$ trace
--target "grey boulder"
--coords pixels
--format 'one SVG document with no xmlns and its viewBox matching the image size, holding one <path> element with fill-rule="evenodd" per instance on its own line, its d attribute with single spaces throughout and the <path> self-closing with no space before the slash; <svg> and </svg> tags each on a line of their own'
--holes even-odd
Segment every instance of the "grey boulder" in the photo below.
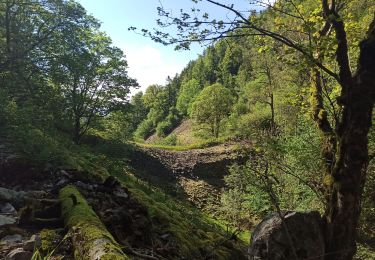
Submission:
<svg viewBox="0 0 375 260">
<path fill-rule="evenodd" d="M 282 215 L 284 220 L 282 221 L 279 214 L 273 213 L 267 216 L 261 223 L 257 225 L 252 235 L 251 241 L 251 245 L 249 249 L 249 259 L 260 260 L 270 259 L 274 260 L 313 259 L 324 259 L 325 246 L 323 233 L 321 227 L 321 218 L 319 212 L 284 212 Z"/>
</svg>

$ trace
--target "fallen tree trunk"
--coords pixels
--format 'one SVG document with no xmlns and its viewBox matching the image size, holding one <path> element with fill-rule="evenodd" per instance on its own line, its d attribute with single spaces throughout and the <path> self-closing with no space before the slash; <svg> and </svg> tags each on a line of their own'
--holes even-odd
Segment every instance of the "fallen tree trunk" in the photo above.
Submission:
<svg viewBox="0 0 375 260">
<path fill-rule="evenodd" d="M 106 228 L 78 190 L 73 186 L 69 185 L 60 190 L 59 197 L 61 201 L 62 211 L 62 215 L 66 227 L 68 228 L 72 235 L 73 244 L 75 252 L 74 253 L 76 259 L 100 260 L 111 259 L 115 260 L 130 259 L 123 252 L 120 246 Z"/>
</svg>

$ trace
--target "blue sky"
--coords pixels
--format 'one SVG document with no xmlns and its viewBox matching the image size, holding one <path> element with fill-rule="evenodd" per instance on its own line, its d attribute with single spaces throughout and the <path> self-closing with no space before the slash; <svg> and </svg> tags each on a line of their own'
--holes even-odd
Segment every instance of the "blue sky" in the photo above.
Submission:
<svg viewBox="0 0 375 260">
<path fill-rule="evenodd" d="M 151 29 L 157 27 L 155 20 L 158 18 L 156 8 L 162 4 L 164 8 L 174 13 L 178 14 L 180 9 L 188 10 L 195 4 L 190 0 L 77 0 L 92 15 L 102 22 L 101 30 L 105 32 L 112 38 L 114 45 L 121 48 L 124 52 L 127 58 L 130 76 L 137 79 L 141 85 L 143 90 L 151 84 L 164 84 L 167 76 L 173 76 L 181 71 L 189 61 L 197 58 L 202 52 L 204 48 L 195 43 L 189 51 L 174 51 L 174 46 L 164 46 L 126 29 L 132 25 L 140 28 Z M 229 15 L 227 11 L 207 3 L 204 1 L 198 4 L 200 9 L 216 15 L 219 18 L 223 19 Z M 233 0 L 235 7 L 241 10 L 246 10 L 251 9 L 247 0 Z M 173 28 L 169 28 L 170 32 L 173 32 Z M 229 0 L 220 2 L 231 2 Z"/>
</svg>

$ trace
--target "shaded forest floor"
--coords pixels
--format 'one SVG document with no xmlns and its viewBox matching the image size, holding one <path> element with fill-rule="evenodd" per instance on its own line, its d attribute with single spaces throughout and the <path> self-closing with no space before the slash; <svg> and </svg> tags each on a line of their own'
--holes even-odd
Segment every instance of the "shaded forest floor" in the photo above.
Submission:
<svg viewBox="0 0 375 260">
<path fill-rule="evenodd" d="M 69 184 L 75 185 L 84 196 L 101 220 L 117 241 L 124 247 L 124 251 L 134 259 L 143 259 L 138 255 L 148 255 L 161 259 L 245 259 L 246 247 L 244 243 L 233 239 L 228 231 L 224 230 L 213 221 L 209 217 L 185 203 L 166 194 L 157 188 L 138 178 L 127 169 L 124 164 L 110 157 L 105 158 L 112 162 L 105 165 L 108 172 L 116 175 L 126 194 L 115 194 L 110 187 L 106 187 L 110 174 L 103 174 L 103 170 L 78 170 L 73 168 L 57 167 L 47 164 L 42 166 L 29 161 L 21 155 L 14 153 L 2 144 L 0 170 L 1 168 L 0 185 L 4 190 L 20 194 L 27 194 L 27 199 L 16 202 L 13 200 L 1 201 L 2 208 L 1 217 L 9 217 L 13 221 L 0 224 L 0 254 L 2 259 L 11 254 L 31 256 L 53 254 L 55 258 L 73 259 L 74 249 L 62 219 L 58 199 L 59 189 Z M 28 199 L 33 194 L 33 199 Z"/>
<path fill-rule="evenodd" d="M 135 146 L 107 140 L 89 140 L 83 146 L 87 151 L 77 155 L 72 152 L 72 161 L 77 162 L 77 166 L 67 165 L 56 165 L 28 160 L 22 153 L 15 153 L 9 145 L 2 143 L 0 147 L 0 186 L 17 192 L 25 192 L 34 194 L 37 200 L 44 202 L 36 204 L 26 201 L 19 203 L 0 201 L 2 206 L 0 215 L 13 218 L 14 222 L 0 225 L 0 257 L 3 258 L 12 252 L 28 254 L 37 252 L 45 256 L 49 254 L 66 259 L 73 259 L 74 249 L 64 224 L 60 216 L 60 210 L 56 203 L 58 190 L 65 185 L 72 184 L 78 188 L 104 224 L 132 259 L 141 259 L 136 254 L 150 255 L 162 259 L 245 259 L 249 237 L 233 236 L 233 231 L 226 228 L 225 222 L 214 220 L 203 210 L 206 205 L 218 201 L 228 165 L 245 161 L 251 152 L 251 144 L 228 143 L 204 149 L 193 149 L 186 151 L 165 150 L 154 146 Z M 104 182 L 111 176 L 116 176 L 126 193 L 119 197 Z M 359 245 L 361 250 L 356 259 L 371 259 L 371 249 L 364 245 Z"/>
</svg>

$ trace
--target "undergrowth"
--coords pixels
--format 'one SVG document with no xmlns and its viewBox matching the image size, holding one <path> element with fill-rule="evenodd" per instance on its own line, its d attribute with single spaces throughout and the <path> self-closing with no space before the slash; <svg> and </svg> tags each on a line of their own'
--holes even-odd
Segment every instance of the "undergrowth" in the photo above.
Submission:
<svg viewBox="0 0 375 260">
<path fill-rule="evenodd" d="M 235 234 L 233 230 L 227 228 L 227 224 L 219 220 L 215 220 L 207 214 L 193 207 L 187 202 L 167 194 L 160 188 L 153 186 L 146 182 L 137 178 L 133 173 L 134 171 L 125 160 L 121 159 L 121 155 L 109 156 L 102 154 L 103 163 L 110 173 L 116 177 L 130 190 L 131 194 L 138 202 L 146 207 L 153 224 L 153 233 L 160 234 L 172 234 L 181 256 L 187 256 L 191 258 L 198 259 L 202 257 L 207 257 L 212 254 L 219 259 L 242 259 L 244 256 L 243 251 L 249 240 L 249 233 Z M 131 151 L 132 147 L 124 144 L 125 150 Z M 111 143 L 107 143 L 108 147 L 101 151 L 110 150 Z"/>
<path fill-rule="evenodd" d="M 212 138 L 214 139 L 210 139 L 202 141 L 189 145 L 184 146 L 182 145 L 171 145 L 159 143 L 153 144 L 149 144 L 140 142 L 136 142 L 135 144 L 142 147 L 147 148 L 153 148 L 169 150 L 176 151 L 186 151 L 194 149 L 201 149 L 211 147 L 222 144 L 223 143 L 228 140 L 225 138 Z"/>
<path fill-rule="evenodd" d="M 230 257 L 237 256 L 240 260 L 242 256 L 241 248 L 245 247 L 245 241 L 236 241 L 237 247 L 233 243 L 239 237 L 233 237 L 232 230 L 225 230 L 222 223 L 214 220 L 207 215 L 183 202 L 169 196 L 159 189 L 150 185 L 129 174 L 116 175 L 130 191 L 132 195 L 142 204 L 147 207 L 150 216 L 154 225 L 154 232 L 161 234 L 167 233 L 171 233 L 175 239 L 182 256 L 201 257 L 201 253 L 212 254 L 216 255 L 220 259 L 235 259 Z M 242 236 L 241 238 L 249 239 Z"/>
<path fill-rule="evenodd" d="M 244 255 L 242 250 L 245 246 L 244 242 L 235 240 L 230 230 L 225 230 L 224 225 L 189 205 L 187 202 L 180 201 L 167 195 L 159 188 L 153 187 L 131 175 L 127 156 L 134 149 L 133 145 L 119 142 L 115 140 L 109 140 L 99 139 L 94 142 L 77 145 L 71 142 L 63 135 L 52 138 L 53 135 L 46 132 L 42 132 L 37 129 L 33 129 L 16 136 L 14 144 L 25 158 L 29 159 L 35 164 L 44 166 L 50 164 L 54 167 L 59 167 L 73 169 L 95 176 L 102 176 L 102 179 L 110 174 L 116 176 L 130 191 L 132 195 L 138 202 L 146 207 L 153 224 L 153 233 L 158 234 L 170 233 L 178 249 L 179 255 L 196 259 L 204 258 L 213 255 L 218 259 L 242 259 Z M 217 140 L 190 146 L 182 149 L 190 149 L 207 147 L 217 144 Z"/>
</svg>

